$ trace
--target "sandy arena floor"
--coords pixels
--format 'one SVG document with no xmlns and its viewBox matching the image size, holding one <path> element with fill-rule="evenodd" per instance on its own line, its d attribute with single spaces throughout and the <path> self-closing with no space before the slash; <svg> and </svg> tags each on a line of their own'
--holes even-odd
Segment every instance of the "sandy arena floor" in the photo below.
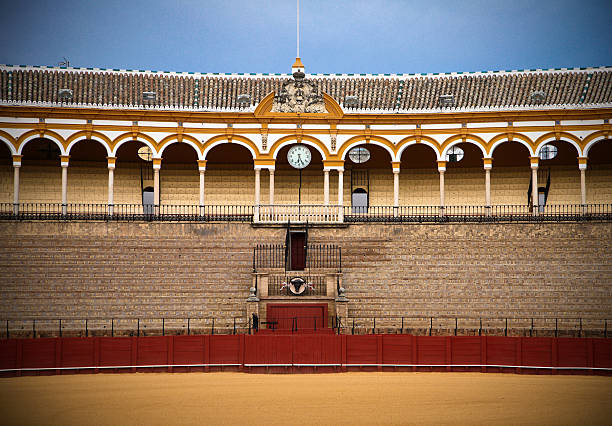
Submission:
<svg viewBox="0 0 612 426">
<path fill-rule="evenodd" d="M 0 379 L 0 410 L 3 424 L 111 425 L 126 424 L 160 425 L 185 424 L 415 424 L 612 424 L 612 377 L 514 375 L 467 373 L 358 373 L 306 375 L 279 375 L 224 373 L 199 373 L 179 374 L 136 373 L 126 374 L 73 375 Z"/>
</svg>

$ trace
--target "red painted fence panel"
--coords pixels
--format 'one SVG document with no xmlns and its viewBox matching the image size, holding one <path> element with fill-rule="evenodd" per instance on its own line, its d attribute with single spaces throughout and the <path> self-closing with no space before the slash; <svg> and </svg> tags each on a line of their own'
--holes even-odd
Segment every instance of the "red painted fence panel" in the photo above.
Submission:
<svg viewBox="0 0 612 426">
<path fill-rule="evenodd" d="M 578 338 L 554 338 L 450 336 L 364 335 L 267 334 L 263 335 L 212 335 L 188 336 L 63 338 L 0 340 L 0 375 L 19 374 L 33 368 L 36 372 L 81 371 L 97 371 L 102 368 L 121 369 L 131 371 L 149 371 L 154 366 L 163 366 L 164 371 L 174 371 L 176 367 L 185 365 L 207 370 L 232 366 L 253 371 L 316 371 L 324 366 L 323 371 L 337 371 L 341 367 L 380 369 L 401 366 L 430 366 L 447 371 L 480 368 L 484 371 L 518 371 L 550 373 L 555 371 L 586 374 L 591 373 L 612 375 L 612 339 Z M 275 365 L 282 370 L 267 369 Z M 187 370 L 183 366 L 176 371 Z"/>
</svg>

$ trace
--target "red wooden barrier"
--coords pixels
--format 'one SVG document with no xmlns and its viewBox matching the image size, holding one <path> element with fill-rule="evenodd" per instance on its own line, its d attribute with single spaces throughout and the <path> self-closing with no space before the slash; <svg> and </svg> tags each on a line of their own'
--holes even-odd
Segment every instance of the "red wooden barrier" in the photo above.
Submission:
<svg viewBox="0 0 612 426">
<path fill-rule="evenodd" d="M 592 374 L 612 375 L 612 340 L 592 338 L 543 338 L 487 336 L 479 337 L 380 335 L 341 336 L 325 334 L 268 335 L 211 335 L 189 336 L 63 338 L 23 339 L 0 340 L 0 374 L 7 375 L 113 371 L 202 371 L 219 370 L 274 371 L 292 372 L 362 370 L 384 370 L 471 371 Z"/>
</svg>

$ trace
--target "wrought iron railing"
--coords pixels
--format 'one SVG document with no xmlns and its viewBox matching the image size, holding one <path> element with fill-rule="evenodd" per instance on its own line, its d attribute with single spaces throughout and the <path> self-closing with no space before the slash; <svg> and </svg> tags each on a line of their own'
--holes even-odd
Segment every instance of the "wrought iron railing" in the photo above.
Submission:
<svg viewBox="0 0 612 426">
<path fill-rule="evenodd" d="M 342 268 L 342 255 L 340 246 L 329 244 L 308 244 L 305 249 L 306 259 L 306 269 L 328 268 L 341 272 Z M 262 269 L 288 269 L 288 262 L 287 256 L 291 256 L 285 244 L 257 244 L 253 250 L 253 270 L 258 271 Z"/>
<path fill-rule="evenodd" d="M 281 331 L 306 331 L 329 327 L 318 320 L 316 324 L 313 316 L 298 316 L 282 317 L 288 322 L 282 327 L 278 321 L 281 317 L 260 318 L 255 314 L 252 318 L 240 317 L 115 317 L 68 318 L 50 317 L 0 319 L 0 338 L 11 338 L 123 336 L 185 335 L 196 334 L 249 334 L 260 328 L 275 329 Z M 489 317 L 409 316 L 347 317 L 330 316 L 329 325 L 339 334 L 402 334 L 425 335 L 473 335 L 583 337 L 610 337 L 609 326 L 611 319 L 599 318 L 555 317 Z"/>
<path fill-rule="evenodd" d="M 68 204 L 64 205 L 60 203 L 24 203 L 17 205 L 6 203 L 0 203 L 0 218 L 18 220 L 101 220 L 110 221 L 114 220 L 125 221 L 196 221 L 251 222 L 253 218 L 253 206 L 247 205 L 162 205 L 158 206 L 137 204 L 117 204 L 113 205 L 101 204 Z"/>
<path fill-rule="evenodd" d="M 14 204 L 10 203 L 0 203 L 0 219 L 17 220 L 93 220 L 150 221 L 247 222 L 270 223 L 349 223 L 372 222 L 423 223 L 470 222 L 500 222 L 525 221 L 532 222 L 561 221 L 612 220 L 612 204 L 572 204 L 550 205 L 532 207 L 527 205 L 460 206 L 372 206 L 366 207 L 310 205 L 259 206 L 245 205 L 191 205 L 93 204 L 29 203 Z"/>
<path fill-rule="evenodd" d="M 391 206 L 372 206 L 365 208 L 353 209 L 349 206 L 344 206 L 344 222 L 433 222 L 437 223 L 446 222 L 481 222 L 542 221 L 573 221 L 596 220 L 612 220 L 612 204 L 568 204 L 566 205 L 554 205 L 538 206 L 534 209 L 526 205 L 461 206 L 401 206 L 397 207 Z"/>
<path fill-rule="evenodd" d="M 338 326 L 346 334 L 403 333 L 422 335 L 520 335 L 524 336 L 609 337 L 608 327 L 611 319 L 570 317 L 467 317 L 453 316 L 383 316 L 355 317 L 343 318 Z"/>
</svg>

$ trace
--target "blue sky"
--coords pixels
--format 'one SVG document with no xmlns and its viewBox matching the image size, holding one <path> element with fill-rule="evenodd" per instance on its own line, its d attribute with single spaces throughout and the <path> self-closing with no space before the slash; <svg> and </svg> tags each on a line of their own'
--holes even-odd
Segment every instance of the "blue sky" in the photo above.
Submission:
<svg viewBox="0 0 612 426">
<path fill-rule="evenodd" d="M 414 73 L 569 67 L 612 65 L 612 1 L 521 0 L 501 1 L 465 0 L 444 1 L 356 0 L 301 0 L 301 53 L 307 73 Z M 207 72 L 289 72 L 296 53 L 296 0 L 229 0 L 225 1 L 181 0 L 149 1 L 115 0 L 45 0 L 2 1 L 0 20 L 0 64 L 56 65 L 66 56 L 72 66 Z"/>
</svg>

